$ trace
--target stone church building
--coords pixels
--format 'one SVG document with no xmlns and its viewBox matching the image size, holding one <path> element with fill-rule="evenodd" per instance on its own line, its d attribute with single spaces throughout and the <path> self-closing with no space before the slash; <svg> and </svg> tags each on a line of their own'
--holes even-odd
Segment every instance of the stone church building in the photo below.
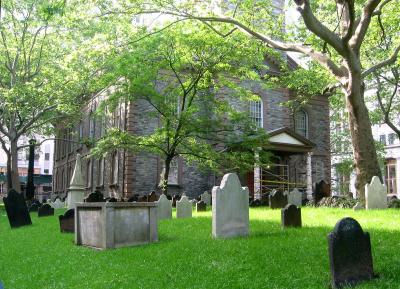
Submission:
<svg viewBox="0 0 400 289">
<path fill-rule="evenodd" d="M 103 136 L 108 128 L 117 127 L 133 134 L 144 134 L 152 132 L 158 126 L 158 120 L 151 115 L 152 107 L 143 100 L 130 103 L 120 103 L 116 110 L 100 118 L 94 113 L 103 99 L 111 93 L 110 89 L 105 89 L 89 101 L 84 107 L 82 120 L 71 126 L 59 124 L 54 156 L 53 192 L 58 195 L 65 196 L 73 173 L 76 153 L 82 154 L 87 193 L 97 190 L 102 191 L 106 197 L 128 198 L 134 194 L 145 194 L 158 189 L 163 162 L 158 156 L 145 153 L 134 154 L 123 150 L 113 152 L 103 159 L 86 158 L 90 150 L 90 145 L 84 145 L 79 143 L 94 143 Z M 274 155 L 272 164 L 254 168 L 254 170 L 240 176 L 243 186 L 248 186 L 251 193 L 257 197 L 259 192 L 267 192 L 272 189 L 286 190 L 296 188 L 311 194 L 313 183 L 323 180 L 330 184 L 330 144 L 329 103 L 326 97 L 316 96 L 303 106 L 294 112 L 283 103 L 294 99 L 294 95 L 287 89 L 265 89 L 254 84 L 251 91 L 260 96 L 260 100 L 249 103 L 245 106 L 249 113 L 249 117 L 269 134 L 269 148 Z M 169 180 L 169 194 L 182 193 L 194 198 L 206 190 L 210 191 L 214 185 L 218 185 L 222 176 L 198 170 L 195 166 L 187 165 L 183 160 L 178 158 L 172 164 Z M 272 73 L 277 73 L 278 66 L 271 60 L 267 61 Z M 289 61 L 295 66 L 294 62 L 288 57 Z"/>
</svg>

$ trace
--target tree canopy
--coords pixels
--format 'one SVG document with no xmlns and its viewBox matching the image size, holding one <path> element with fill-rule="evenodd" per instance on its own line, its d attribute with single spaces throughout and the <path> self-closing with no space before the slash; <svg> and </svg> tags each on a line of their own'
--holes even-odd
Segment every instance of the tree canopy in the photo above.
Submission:
<svg viewBox="0 0 400 289">
<path fill-rule="evenodd" d="M 241 35 L 228 39 L 221 38 L 202 26 L 177 24 L 174 28 L 145 38 L 138 42 L 133 41 L 116 61 L 116 78 L 121 79 L 117 89 L 116 97 L 111 96 L 102 105 L 109 107 L 122 100 L 137 102 L 143 101 L 152 107 L 150 114 L 153 120 L 158 120 L 158 126 L 148 134 L 140 134 L 117 130 L 111 130 L 106 138 L 99 142 L 92 153 L 99 154 L 121 148 L 136 152 L 149 152 L 157 154 L 163 159 L 164 165 L 161 187 L 166 190 L 171 162 L 177 158 L 181 158 L 200 167 L 217 170 L 226 169 L 245 170 L 253 167 L 256 161 L 254 151 L 258 148 L 267 145 L 267 138 L 264 130 L 256 126 L 249 116 L 249 106 L 251 101 L 259 101 L 259 97 L 251 92 L 251 85 L 262 80 L 259 71 L 265 69 L 263 62 L 265 49 L 255 43 L 251 43 Z"/>
</svg>

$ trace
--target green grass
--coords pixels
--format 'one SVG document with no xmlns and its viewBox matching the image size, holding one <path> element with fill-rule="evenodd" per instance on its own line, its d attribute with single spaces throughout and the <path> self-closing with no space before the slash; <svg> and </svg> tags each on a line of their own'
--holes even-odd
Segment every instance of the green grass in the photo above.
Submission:
<svg viewBox="0 0 400 289">
<path fill-rule="evenodd" d="M 330 280 L 327 241 L 327 235 L 340 217 L 351 216 L 358 220 L 365 231 L 370 233 L 371 238 L 375 271 L 381 275 L 379 279 L 363 283 L 356 288 L 400 288 L 400 210 L 370 211 L 358 211 L 335 209 L 302 208 L 303 228 L 299 229 L 282 230 L 280 226 L 280 210 L 258 208 L 250 210 L 250 237 L 225 240 L 215 240 L 211 238 L 211 212 L 194 213 L 194 218 L 165 220 L 159 223 L 159 242 L 143 246 L 101 251 L 73 245 L 74 234 L 60 234 L 57 216 L 64 211 L 59 210 L 54 217 L 38 218 L 32 213 L 33 226 L 10 230 L 5 211 L 0 211 L 0 280 L 5 284 L 5 289 L 96 288 L 110 289 L 115 288 L 247 288 L 289 289 L 306 288 L 327 288 Z"/>
</svg>

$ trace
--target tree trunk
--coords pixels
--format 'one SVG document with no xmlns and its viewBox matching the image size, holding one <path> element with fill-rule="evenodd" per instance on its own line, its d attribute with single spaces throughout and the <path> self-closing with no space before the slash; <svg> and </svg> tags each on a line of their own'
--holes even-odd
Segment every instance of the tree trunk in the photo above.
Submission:
<svg viewBox="0 0 400 289">
<path fill-rule="evenodd" d="M 351 73 L 349 80 L 349 85 L 345 92 L 346 96 L 346 105 L 348 110 L 349 116 L 348 118 L 353 147 L 354 162 L 356 174 L 356 186 L 357 194 L 363 203 L 365 202 L 365 184 L 369 183 L 373 176 L 378 176 L 382 180 L 382 174 L 379 166 L 374 139 L 373 138 L 370 119 L 368 110 L 364 101 L 364 85 L 360 73 Z"/>
<path fill-rule="evenodd" d="M 161 178 L 160 187 L 164 195 L 167 195 L 168 187 L 168 181 L 170 169 L 170 165 L 172 161 L 173 157 L 169 156 L 167 156 L 165 160 L 164 167 Z"/>
<path fill-rule="evenodd" d="M 8 183 L 7 186 L 8 190 L 13 189 L 15 189 L 19 193 L 21 189 L 20 186 L 18 170 L 18 158 L 17 145 L 17 141 L 11 141 L 10 144 L 10 153 L 9 157 L 7 161 L 7 165 L 8 169 L 7 174 L 8 175 L 7 180 L 11 180 L 11 184 Z"/>
<path fill-rule="evenodd" d="M 11 172 L 11 154 L 7 152 L 6 155 L 7 153 L 7 171 L 6 178 L 7 186 L 7 190 L 11 189 L 13 186 L 12 178 L 11 173 L 8 172 Z"/>
</svg>

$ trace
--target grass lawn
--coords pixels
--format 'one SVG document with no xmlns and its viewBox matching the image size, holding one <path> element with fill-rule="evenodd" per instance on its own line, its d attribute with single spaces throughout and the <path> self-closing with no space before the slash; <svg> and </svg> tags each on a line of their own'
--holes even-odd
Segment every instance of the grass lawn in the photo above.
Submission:
<svg viewBox="0 0 400 289">
<path fill-rule="evenodd" d="M 282 230 L 280 226 L 280 210 L 272 210 L 265 208 L 251 208 L 250 213 L 250 237 L 225 240 L 215 240 L 211 238 L 211 212 L 194 213 L 194 218 L 165 220 L 159 223 L 159 242 L 142 246 L 103 251 L 75 246 L 73 242 L 74 234 L 63 234 L 59 233 L 58 215 L 64 211 L 59 209 L 54 217 L 37 218 L 37 214 L 31 214 L 34 225 L 17 229 L 11 230 L 4 211 L 0 211 L 0 279 L 4 284 L 5 289 L 96 288 L 152 288 L 247 288 L 289 289 L 306 288 L 328 288 L 330 276 L 327 243 L 327 235 L 341 217 L 350 216 L 358 220 L 365 231 L 370 232 L 375 270 L 380 275 L 379 279 L 360 284 L 357 288 L 400 288 L 400 210 L 370 211 L 356 211 L 340 209 L 302 208 L 303 228 L 299 229 Z"/>
</svg>

